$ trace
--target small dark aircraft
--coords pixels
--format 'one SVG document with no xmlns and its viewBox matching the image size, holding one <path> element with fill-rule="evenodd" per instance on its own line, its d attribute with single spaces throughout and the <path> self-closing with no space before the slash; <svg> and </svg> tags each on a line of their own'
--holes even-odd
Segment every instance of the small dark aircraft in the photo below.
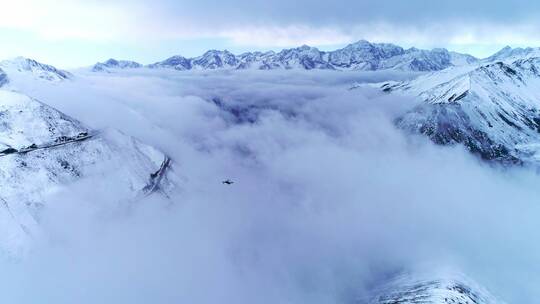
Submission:
<svg viewBox="0 0 540 304">
<path fill-rule="evenodd" d="M 228 179 L 222 182 L 222 183 L 227 185 L 231 185 L 235 183 L 234 182 Z"/>
</svg>

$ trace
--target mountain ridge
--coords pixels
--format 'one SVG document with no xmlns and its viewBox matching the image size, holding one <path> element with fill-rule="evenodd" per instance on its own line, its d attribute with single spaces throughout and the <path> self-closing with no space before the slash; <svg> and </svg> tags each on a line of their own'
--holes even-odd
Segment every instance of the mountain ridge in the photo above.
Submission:
<svg viewBox="0 0 540 304">
<path fill-rule="evenodd" d="M 225 50 L 209 50 L 200 56 L 189 58 L 179 55 L 173 56 L 161 61 L 144 66 L 139 63 L 127 61 L 133 64 L 125 67 L 110 65 L 105 62 L 94 65 L 91 70 L 95 72 L 101 72 L 105 70 L 120 68 L 168 68 L 178 70 L 253 69 L 260 70 L 283 69 L 299 69 L 310 70 L 314 69 L 333 70 L 359 70 L 363 71 L 386 70 L 392 69 L 406 71 L 435 71 L 450 67 L 477 62 L 478 59 L 470 55 L 453 52 L 440 48 L 425 50 L 414 48 L 405 49 L 394 44 L 386 43 L 372 43 L 365 40 L 361 40 L 334 51 L 321 51 L 317 48 L 306 45 L 294 48 L 284 49 L 278 52 L 271 51 L 263 52 L 247 52 L 237 55 Z"/>
<path fill-rule="evenodd" d="M 63 70 L 57 68 L 51 65 L 42 63 L 32 59 L 23 57 L 17 57 L 8 60 L 4 60 L 0 62 L 0 68 L 7 73 L 8 77 L 15 74 L 24 74 L 26 73 L 37 79 L 55 82 L 65 81 L 70 79 L 74 76 L 70 72 Z"/>
</svg>

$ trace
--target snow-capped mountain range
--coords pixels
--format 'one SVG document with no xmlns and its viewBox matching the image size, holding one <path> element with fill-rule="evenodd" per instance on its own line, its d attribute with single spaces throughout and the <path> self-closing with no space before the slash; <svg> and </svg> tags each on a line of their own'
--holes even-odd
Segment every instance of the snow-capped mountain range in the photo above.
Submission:
<svg viewBox="0 0 540 304">
<path fill-rule="evenodd" d="M 517 164 L 528 163 L 538 163 L 540 159 L 540 99 L 540 48 L 516 48 L 506 47 L 489 57 L 483 59 L 442 49 L 422 50 L 414 48 L 406 49 L 392 44 L 367 42 L 362 40 L 335 51 L 326 52 L 307 46 L 283 50 L 279 52 L 251 52 L 235 55 L 227 51 L 210 50 L 201 56 L 193 58 L 174 56 L 163 61 L 145 66 L 133 62 L 111 60 L 93 67 L 93 71 L 108 71 L 137 68 L 185 70 L 246 69 L 268 70 L 275 69 L 290 69 L 357 70 L 361 71 L 394 70 L 414 72 L 427 72 L 410 81 L 398 83 L 383 83 L 382 91 L 415 96 L 424 101 L 413 110 L 401 116 L 396 122 L 399 127 L 414 133 L 424 134 L 436 143 L 445 145 L 462 144 L 469 150 L 485 159 Z"/>
<path fill-rule="evenodd" d="M 297 48 L 285 49 L 279 52 L 248 52 L 238 55 L 233 54 L 229 51 L 209 50 L 199 57 L 187 58 L 179 55 L 145 66 L 149 68 L 167 68 L 179 70 L 247 69 L 267 70 L 278 69 L 301 69 L 310 70 L 314 69 L 335 70 L 356 70 L 369 71 L 390 69 L 408 71 L 437 71 L 453 66 L 459 66 L 474 63 L 479 60 L 473 56 L 449 51 L 445 49 L 422 50 L 415 48 L 405 49 L 397 45 L 384 43 L 372 43 L 362 40 L 331 52 L 320 51 L 316 48 L 305 45 Z M 98 63 L 92 67 L 92 71 L 98 72 L 109 71 L 113 69 L 140 68 L 144 65 L 130 61 L 120 61 L 111 59 L 102 63 Z"/>
</svg>

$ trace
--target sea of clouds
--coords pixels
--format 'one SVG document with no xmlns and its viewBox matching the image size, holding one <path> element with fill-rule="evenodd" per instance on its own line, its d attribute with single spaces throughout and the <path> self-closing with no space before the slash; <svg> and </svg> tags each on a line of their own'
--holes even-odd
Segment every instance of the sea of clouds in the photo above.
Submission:
<svg viewBox="0 0 540 304">
<path fill-rule="evenodd" d="M 20 82 L 15 87 L 96 129 L 115 128 L 157 147 L 172 157 L 180 181 L 169 199 L 154 197 L 129 207 L 118 203 L 113 180 L 85 179 L 48 198 L 50 202 L 40 217 L 45 237 L 37 240 L 31 252 L 21 260 L 3 262 L 0 278 L 0 298 L 9 303 L 363 303 L 372 287 L 399 271 L 420 268 L 451 268 L 465 273 L 510 303 L 535 303 L 540 296 L 540 244 L 537 240 L 540 188 L 538 174 L 527 168 L 496 168 L 480 161 L 460 147 L 437 147 L 421 137 L 408 135 L 394 127 L 394 119 L 417 104 L 414 99 L 382 94 L 369 83 L 406 79 L 412 75 L 393 73 L 373 73 L 274 71 L 199 72 L 141 71 L 106 74 L 78 74 L 73 81 L 57 84 Z M 366 87 L 349 90 L 353 83 L 365 83 Z M 222 185 L 224 179 L 234 180 L 233 186 Z"/>
</svg>

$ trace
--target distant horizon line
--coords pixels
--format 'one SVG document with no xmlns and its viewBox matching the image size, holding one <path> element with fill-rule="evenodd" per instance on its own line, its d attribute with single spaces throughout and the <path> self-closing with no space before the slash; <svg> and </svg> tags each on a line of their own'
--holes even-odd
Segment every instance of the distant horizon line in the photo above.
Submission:
<svg viewBox="0 0 540 304">
<path fill-rule="evenodd" d="M 446 50 L 446 51 L 470 56 L 480 60 L 489 58 L 505 49 L 509 48 L 513 50 L 516 49 L 535 49 L 540 47 L 514 47 L 507 45 L 501 48 L 490 55 L 485 57 L 479 57 L 466 52 L 456 51 L 446 47 L 442 47 L 424 48 L 412 46 L 410 47 L 404 47 L 399 44 L 392 42 L 375 42 L 364 39 L 360 39 L 353 42 L 350 42 L 341 47 L 330 50 L 321 50 L 321 46 L 313 46 L 308 44 L 304 44 L 294 47 L 284 47 L 268 48 L 267 50 L 257 51 L 251 51 L 235 52 L 231 51 L 227 48 L 220 49 L 216 48 L 210 48 L 199 55 L 195 56 L 187 56 L 181 55 L 181 52 L 169 56 L 163 59 L 162 61 L 175 57 L 182 57 L 188 59 L 192 59 L 200 57 L 207 53 L 212 51 L 221 52 L 227 52 L 235 56 L 251 53 L 259 53 L 263 54 L 268 53 L 278 53 L 282 51 L 302 48 L 303 47 L 307 47 L 314 48 L 323 53 L 329 53 L 341 50 L 349 46 L 363 42 L 366 42 L 373 45 L 391 45 L 402 48 L 404 51 L 415 49 L 423 51 Z M 129 62 L 134 62 L 146 66 L 160 62 L 160 61 L 146 62 L 139 61 L 126 58 L 112 57 L 96 62 L 93 64 L 104 63 L 112 59 L 113 60 Z M 82 66 L 74 68 L 74 69 L 92 66 L 94 64 L 87 66 Z"/>
<path fill-rule="evenodd" d="M 212 51 L 221 52 L 227 52 L 235 56 L 251 53 L 259 53 L 263 54 L 268 53 L 278 53 L 282 51 L 297 49 L 304 47 L 308 47 L 316 49 L 321 52 L 325 53 L 329 53 L 341 50 L 346 48 L 349 46 L 365 42 L 374 45 L 390 45 L 401 48 L 406 51 L 414 49 L 424 51 L 445 50 L 449 52 L 470 56 L 476 59 L 481 60 L 489 58 L 505 49 L 509 48 L 513 50 L 517 49 L 521 49 L 525 50 L 530 49 L 538 49 L 539 47 L 523 46 L 525 47 L 514 47 L 507 45 L 501 48 L 488 56 L 484 57 L 475 56 L 468 52 L 454 50 L 450 47 L 439 47 L 425 48 L 412 46 L 410 47 L 403 47 L 402 45 L 392 42 L 375 42 L 364 39 L 360 39 L 353 42 L 345 43 L 343 47 L 337 47 L 333 49 L 324 50 L 324 46 L 314 46 L 307 44 L 303 44 L 298 46 L 269 48 L 265 50 L 251 51 L 250 50 L 239 52 L 230 51 L 229 48 L 217 49 L 219 48 L 210 48 L 199 55 L 195 56 L 187 56 L 181 55 L 181 52 L 168 56 L 161 60 L 148 62 L 140 61 L 134 59 L 130 59 L 122 57 L 110 57 L 101 61 L 98 60 L 92 64 L 69 67 L 61 67 L 61 69 L 68 70 L 74 70 L 86 68 L 94 66 L 95 64 L 104 63 L 112 59 L 112 60 L 137 63 L 146 66 L 157 63 L 175 57 L 182 57 L 188 59 L 192 59 L 200 57 L 207 53 Z M 39 61 L 29 56 L 10 56 L 0 61 L 10 61 L 19 58 L 24 58 Z M 38 62 L 56 67 L 58 66 L 41 60 Z"/>
</svg>

